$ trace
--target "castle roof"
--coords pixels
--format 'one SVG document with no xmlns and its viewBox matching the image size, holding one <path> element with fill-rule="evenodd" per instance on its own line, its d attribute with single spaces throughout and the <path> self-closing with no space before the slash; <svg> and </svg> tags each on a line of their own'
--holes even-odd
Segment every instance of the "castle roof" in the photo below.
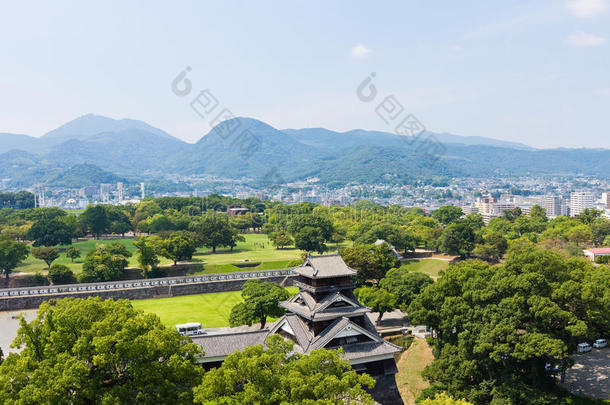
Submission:
<svg viewBox="0 0 610 405">
<path fill-rule="evenodd" d="M 302 265 L 293 268 L 294 272 L 305 277 L 313 279 L 329 278 L 349 276 L 354 276 L 357 272 L 346 265 L 339 254 L 333 254 L 314 256 L 308 256 Z"/>
</svg>

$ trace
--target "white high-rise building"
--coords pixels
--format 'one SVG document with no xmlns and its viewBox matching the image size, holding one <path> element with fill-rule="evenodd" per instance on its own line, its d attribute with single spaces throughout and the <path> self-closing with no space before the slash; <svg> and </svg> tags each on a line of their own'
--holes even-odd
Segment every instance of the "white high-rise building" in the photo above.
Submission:
<svg viewBox="0 0 610 405">
<path fill-rule="evenodd" d="M 606 192 L 602 193 L 602 202 L 604 206 L 605 209 L 610 209 L 610 194 L 609 192 Z"/>
<path fill-rule="evenodd" d="M 581 213 L 586 209 L 590 209 L 595 208 L 595 199 L 592 193 L 588 192 L 572 192 L 570 198 L 570 216 L 577 216 Z"/>
<path fill-rule="evenodd" d="M 561 208 L 561 198 L 557 196 L 549 195 L 541 197 L 540 202 L 541 207 L 545 209 L 547 217 L 553 218 L 558 216 L 562 215 Z"/>
<path fill-rule="evenodd" d="M 124 187 L 123 182 L 117 182 L 118 202 L 120 203 L 122 202 L 124 197 L 123 193 Z"/>
</svg>

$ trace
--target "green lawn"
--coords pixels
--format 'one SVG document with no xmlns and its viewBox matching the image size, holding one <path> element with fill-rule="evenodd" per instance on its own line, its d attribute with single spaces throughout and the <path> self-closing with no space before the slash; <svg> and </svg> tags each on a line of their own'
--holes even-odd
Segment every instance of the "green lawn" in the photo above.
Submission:
<svg viewBox="0 0 610 405">
<path fill-rule="evenodd" d="M 137 260 L 135 256 L 135 247 L 133 244 L 133 239 L 127 238 L 116 238 L 118 239 L 98 240 L 92 240 L 74 243 L 73 245 L 81 250 L 81 256 L 73 264 L 70 259 L 66 257 L 64 252 L 60 253 L 60 257 L 52 263 L 64 264 L 73 270 L 76 274 L 82 270 L 82 264 L 85 257 L 90 251 L 94 249 L 97 243 L 107 243 L 107 244 L 115 242 L 123 245 L 132 253 L 132 257 L 129 260 L 129 266 L 137 266 Z M 42 261 L 35 258 L 30 254 L 28 258 L 20 265 L 15 270 L 15 272 L 21 272 L 32 273 L 39 272 L 46 273 L 46 264 Z M 162 258 L 162 263 L 168 263 L 171 261 Z M 65 248 L 70 245 L 63 245 L 58 248 Z"/>
<path fill-rule="evenodd" d="M 245 242 L 239 242 L 233 250 L 218 247 L 217 252 L 213 254 L 210 248 L 199 248 L 193 257 L 193 261 L 199 261 L 203 263 L 205 269 L 198 274 L 252 270 L 276 269 L 288 267 L 291 261 L 300 259 L 302 251 L 291 247 L 280 249 L 274 248 L 265 234 L 244 234 Z M 132 252 L 133 256 L 129 260 L 129 266 L 138 267 L 133 239 L 127 238 L 119 238 L 98 241 L 94 240 L 75 243 L 72 245 L 81 249 L 81 258 L 77 259 L 73 264 L 63 251 L 54 263 L 64 264 L 77 273 L 82 270 L 82 262 L 89 251 L 93 250 L 97 243 L 111 243 L 115 242 L 125 245 L 128 251 Z M 46 273 L 46 264 L 30 255 L 22 264 L 15 269 L 16 272 L 36 273 L 37 272 Z M 235 263 L 256 262 L 260 263 L 257 267 L 241 268 L 234 266 Z M 347 245 L 344 244 L 329 244 L 330 252 L 336 251 L 336 249 Z M 171 264 L 170 260 L 161 257 L 161 264 Z M 68 245 L 59 247 L 64 249 Z"/>
<path fill-rule="evenodd" d="M 188 322 L 200 322 L 204 328 L 219 327 L 229 326 L 229 316 L 232 307 L 242 301 L 240 291 L 233 292 L 213 293 L 165 298 L 156 299 L 138 300 L 132 301 L 133 306 L 144 311 L 157 314 L 165 325 L 172 326 Z M 298 288 L 294 287 L 287 287 L 291 294 L 298 292 Z M 268 321 L 276 320 L 269 317 Z"/>
<path fill-rule="evenodd" d="M 406 269 L 410 271 L 415 271 L 423 273 L 428 275 L 436 280 L 439 276 L 439 272 L 447 268 L 449 264 L 447 261 L 440 260 L 436 259 L 414 259 L 403 263 L 400 268 Z"/>
</svg>

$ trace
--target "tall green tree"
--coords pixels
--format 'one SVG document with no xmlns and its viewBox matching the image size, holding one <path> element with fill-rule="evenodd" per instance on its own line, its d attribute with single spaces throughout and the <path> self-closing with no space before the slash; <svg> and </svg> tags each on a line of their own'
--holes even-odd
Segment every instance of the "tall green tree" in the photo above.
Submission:
<svg viewBox="0 0 610 405">
<path fill-rule="evenodd" d="M 245 324 L 250 326 L 255 322 L 260 322 L 260 328 L 263 329 L 266 324 L 267 316 L 278 317 L 284 314 L 284 309 L 278 305 L 280 301 L 286 300 L 291 297 L 287 290 L 272 282 L 256 279 L 252 279 L 245 282 L 242 288 L 241 293 L 244 302 L 238 304 L 233 307 L 230 314 L 229 321 L 231 326 L 236 326 Z"/>
<path fill-rule="evenodd" d="M 406 313 L 408 307 L 414 298 L 426 287 L 434 283 L 433 279 L 429 276 L 420 272 L 408 271 L 403 268 L 393 268 L 388 271 L 385 276 L 380 282 L 380 286 L 392 294 L 396 297 L 396 305 Z"/>
<path fill-rule="evenodd" d="M 235 241 L 238 234 L 236 229 L 231 225 L 226 214 L 211 212 L 204 214 L 200 221 L 191 225 L 191 230 L 197 233 L 200 240 L 204 246 L 212 248 L 212 252 L 215 253 L 218 246 L 231 246 Z"/>
<path fill-rule="evenodd" d="M 79 277 L 79 281 L 84 282 L 93 282 L 112 281 L 120 279 L 126 266 L 128 265 L 128 258 L 133 255 L 122 245 L 118 243 L 113 243 L 109 244 L 96 244 L 95 248 L 87 254 L 83 264 L 83 270 Z"/>
<path fill-rule="evenodd" d="M 325 238 L 323 234 L 323 231 L 316 227 L 308 226 L 304 226 L 297 231 L 293 234 L 296 248 L 308 252 L 313 252 L 324 253 L 327 249 L 327 245 L 323 242 L 325 242 Z"/>
<path fill-rule="evenodd" d="M 86 209 L 80 216 L 79 218 L 84 227 L 90 232 L 98 239 L 102 233 L 109 231 L 110 227 L 110 222 L 106 210 L 103 205 L 97 205 L 93 206 L 89 205 Z"/>
<path fill-rule="evenodd" d="M 48 302 L 41 303 L 36 320 L 28 323 L 22 318 L 13 346 L 22 349 L 19 353 L 11 353 L 0 366 L 0 403 L 47 404 L 112 404 L 123 403 L 160 404 L 164 403 L 191 404 L 193 400 L 192 389 L 200 383 L 202 370 L 196 363 L 196 358 L 201 352 L 200 347 L 162 324 L 157 316 L 136 311 L 127 300 L 112 301 L 98 298 L 78 299 L 71 298 L 56 301 L 53 306 Z"/>
<path fill-rule="evenodd" d="M 28 246 L 24 243 L 11 240 L 0 240 L 0 271 L 5 275 L 6 283 L 8 283 L 8 279 L 12 271 L 24 260 L 28 257 L 29 251 Z"/>
<path fill-rule="evenodd" d="M 160 237 L 156 235 L 151 235 L 153 236 L 144 237 L 134 240 L 133 244 L 136 248 L 137 252 L 137 259 L 141 269 L 142 269 L 144 277 L 148 278 L 150 272 L 156 268 L 160 262 L 159 255 L 163 246 L 163 242 Z"/>
<path fill-rule="evenodd" d="M 197 248 L 196 241 L 186 232 L 177 232 L 171 234 L 168 239 L 162 241 L 160 255 L 173 261 L 175 266 L 178 261 L 182 261 L 191 260 Z"/>
<path fill-rule="evenodd" d="M 456 223 L 448 226 L 444 229 L 439 241 L 439 246 L 442 252 L 452 255 L 460 255 L 461 257 L 465 257 L 471 253 L 475 246 L 476 235 L 473 229 L 465 223 Z"/>
<path fill-rule="evenodd" d="M 455 206 L 442 206 L 437 209 L 432 213 L 432 217 L 444 225 L 448 225 L 455 222 L 459 220 L 459 219 L 463 214 L 462 208 Z"/>
<path fill-rule="evenodd" d="M 373 387 L 376 383 L 369 375 L 356 373 L 347 362 L 341 358 L 341 351 L 321 349 L 314 350 L 308 355 L 292 353 L 292 343 L 285 341 L 280 335 L 273 335 L 267 338 L 265 349 L 262 345 L 250 346 L 243 350 L 230 354 L 220 367 L 209 371 L 204 376 L 201 385 L 195 388 L 195 403 L 210 405 L 215 404 L 255 404 L 278 405 L 316 404 L 341 405 L 350 403 L 373 404 L 373 400 L 364 389 Z"/>
<path fill-rule="evenodd" d="M 395 295 L 383 288 L 372 286 L 365 286 L 355 289 L 354 292 L 359 301 L 364 305 L 371 308 L 373 311 L 379 313 L 376 322 L 378 324 L 380 323 L 383 315 L 386 312 L 392 311 L 397 308 L 397 300 Z"/>
<path fill-rule="evenodd" d="M 47 264 L 47 268 L 51 268 L 51 263 L 58 258 L 60 254 L 58 249 L 52 247 L 42 246 L 32 248 L 31 252 L 34 257 L 45 262 Z"/>
<path fill-rule="evenodd" d="M 72 229 L 60 217 L 50 218 L 43 217 L 32 225 L 27 234 L 27 239 L 34 241 L 33 246 L 54 246 L 60 244 L 71 244 L 72 240 Z"/>
<path fill-rule="evenodd" d="M 70 247 L 66 248 L 66 256 L 71 259 L 72 264 L 73 263 L 75 259 L 79 258 L 81 255 L 81 250 L 78 248 L 74 246 L 68 246 Z"/>
</svg>

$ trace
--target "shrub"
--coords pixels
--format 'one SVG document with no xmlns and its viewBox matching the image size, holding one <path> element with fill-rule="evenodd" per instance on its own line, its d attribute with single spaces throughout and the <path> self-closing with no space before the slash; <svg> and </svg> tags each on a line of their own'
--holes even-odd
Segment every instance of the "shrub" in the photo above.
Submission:
<svg viewBox="0 0 610 405">
<path fill-rule="evenodd" d="M 54 285 L 61 284 L 66 284 L 74 282 L 75 278 L 73 272 L 67 266 L 59 264 L 53 264 L 50 269 L 48 273 L 48 278 Z"/>
<path fill-rule="evenodd" d="M 36 273 L 33 278 L 33 282 L 34 286 L 44 286 L 49 284 L 47 278 L 40 273 Z"/>
</svg>

